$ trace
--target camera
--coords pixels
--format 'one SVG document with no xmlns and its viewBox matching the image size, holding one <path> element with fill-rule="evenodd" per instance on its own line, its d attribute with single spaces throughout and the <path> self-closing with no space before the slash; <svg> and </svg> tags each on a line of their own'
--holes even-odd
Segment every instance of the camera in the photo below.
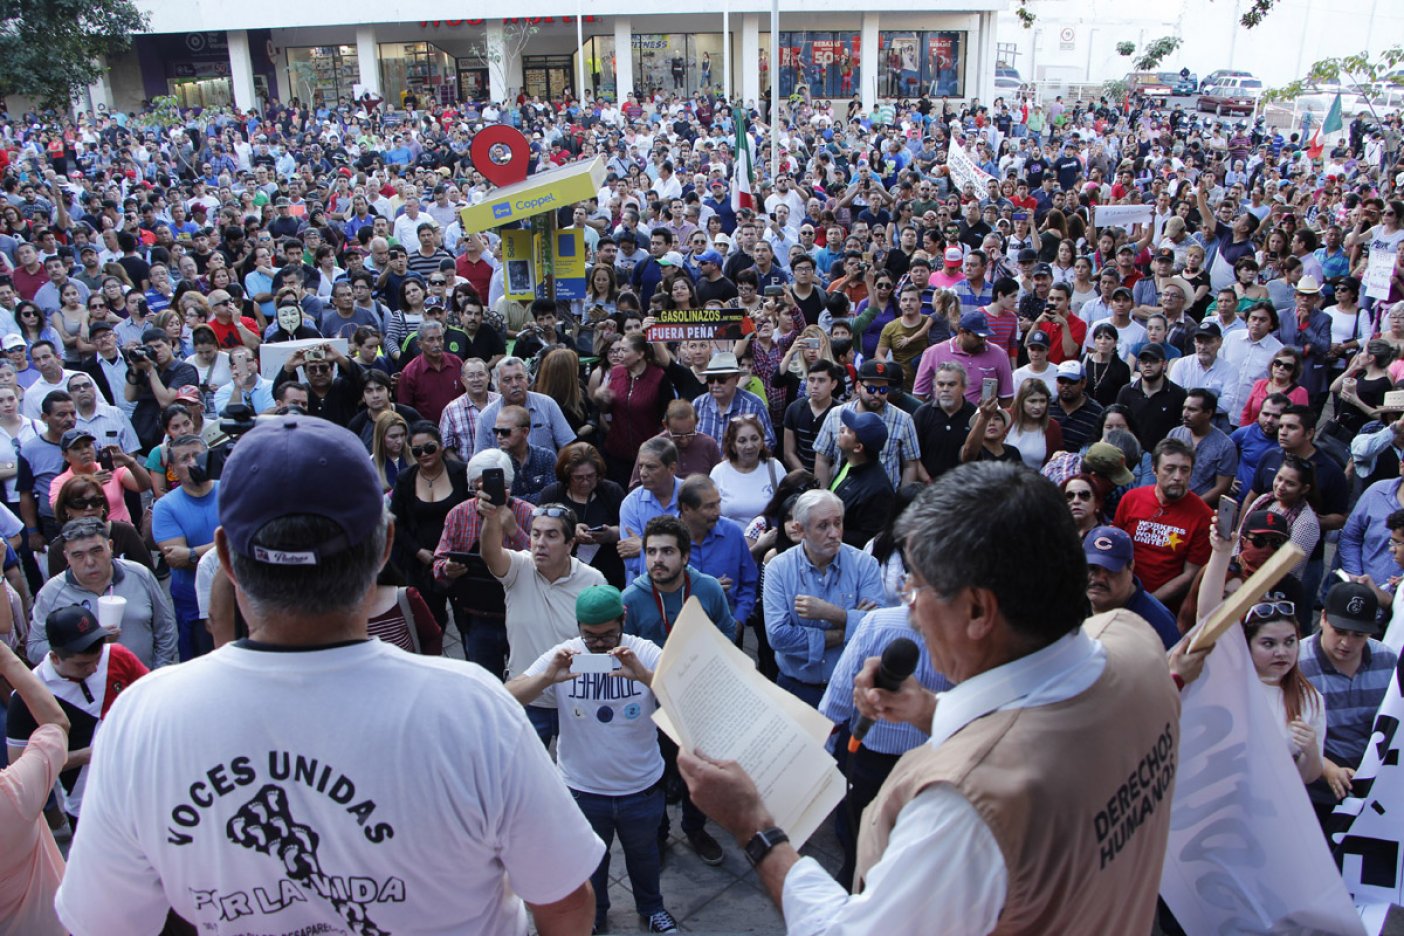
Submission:
<svg viewBox="0 0 1404 936">
<path fill-rule="evenodd" d="M 304 355 L 304 360 L 309 362 L 322 361 L 326 358 L 325 348 L 317 347 L 307 349 Z"/>
<path fill-rule="evenodd" d="M 146 344 L 124 350 L 123 354 L 126 359 L 129 366 L 144 363 L 154 363 L 156 360 L 156 354 L 155 349 L 151 346 Z"/>
</svg>

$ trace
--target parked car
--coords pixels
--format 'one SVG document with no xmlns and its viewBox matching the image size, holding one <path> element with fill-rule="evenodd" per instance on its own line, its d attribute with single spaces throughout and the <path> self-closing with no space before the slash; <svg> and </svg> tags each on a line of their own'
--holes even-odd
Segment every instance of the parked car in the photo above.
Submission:
<svg viewBox="0 0 1404 936">
<path fill-rule="evenodd" d="M 1172 84 L 1172 93 L 1176 96 L 1192 96 L 1198 93 L 1199 89 L 1199 82 L 1197 77 L 1193 72 L 1186 75 L 1181 75 L 1177 74 Z"/>
<path fill-rule="evenodd" d="M 1261 81 L 1251 77 L 1230 76 L 1221 79 L 1215 83 L 1205 83 L 1201 88 L 1196 107 L 1200 111 L 1211 111 L 1218 115 L 1236 113 L 1251 114 L 1255 109 L 1264 89 Z"/>
<path fill-rule="evenodd" d="M 1250 72 L 1232 69 L 1220 69 L 1209 74 L 1200 84 L 1201 90 L 1205 87 L 1219 83 L 1222 79 L 1230 77 L 1253 77 Z"/>
<path fill-rule="evenodd" d="M 1130 72 L 1124 80 L 1129 94 L 1138 94 L 1150 97 L 1169 97 L 1171 93 L 1171 87 L 1159 74 L 1152 72 Z"/>
</svg>

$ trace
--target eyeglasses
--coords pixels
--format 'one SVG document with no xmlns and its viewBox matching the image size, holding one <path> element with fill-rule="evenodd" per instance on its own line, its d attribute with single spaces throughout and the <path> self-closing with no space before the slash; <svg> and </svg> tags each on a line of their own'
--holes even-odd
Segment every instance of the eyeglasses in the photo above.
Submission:
<svg viewBox="0 0 1404 936">
<path fill-rule="evenodd" d="M 683 433 L 677 433 L 669 431 L 669 438 L 676 441 L 681 441 L 690 439 L 696 436 L 697 432 L 695 431 Z"/>
<path fill-rule="evenodd" d="M 1065 499 L 1070 502 L 1076 500 L 1084 500 L 1089 501 L 1093 500 L 1094 496 L 1093 491 L 1073 490 L 1070 489 L 1065 491 Z"/>
<path fill-rule="evenodd" d="M 442 286 L 446 285 L 446 280 L 442 279 L 431 279 L 428 281 L 430 286 Z"/>
<path fill-rule="evenodd" d="M 422 445 L 416 446 L 411 446 L 410 450 L 413 456 L 417 458 L 426 455 L 433 455 L 439 451 L 439 444 L 434 442 L 429 442 Z"/>
<path fill-rule="evenodd" d="M 890 392 L 891 387 L 886 385 L 862 385 L 869 394 L 886 395 Z"/>
<path fill-rule="evenodd" d="M 526 427 L 518 426 L 513 426 L 511 427 L 493 427 L 493 432 L 496 436 L 501 437 L 509 436 L 518 429 Z"/>
<path fill-rule="evenodd" d="M 913 608 L 918 594 L 925 590 L 934 590 L 928 585 L 916 585 L 913 574 L 909 572 L 903 578 L 900 591 L 900 598 L 904 606 L 909 610 Z"/>
<path fill-rule="evenodd" d="M 1267 619 L 1281 617 L 1295 618 L 1295 604 L 1290 601 L 1278 601 L 1276 602 L 1263 602 L 1253 605 L 1246 616 L 1246 620 L 1260 619 Z"/>
<path fill-rule="evenodd" d="M 1274 360 L 1272 363 L 1272 367 L 1293 368 L 1296 362 L 1289 360 Z"/>
<path fill-rule="evenodd" d="M 622 636 L 622 628 L 615 628 L 608 632 L 597 634 L 591 634 L 581 631 L 580 635 L 582 642 L 588 645 L 599 645 L 617 642 Z"/>
<path fill-rule="evenodd" d="M 86 498 L 76 498 L 69 501 L 68 506 L 72 509 L 99 509 L 106 505 L 106 500 L 102 497 L 94 496 Z"/>
</svg>

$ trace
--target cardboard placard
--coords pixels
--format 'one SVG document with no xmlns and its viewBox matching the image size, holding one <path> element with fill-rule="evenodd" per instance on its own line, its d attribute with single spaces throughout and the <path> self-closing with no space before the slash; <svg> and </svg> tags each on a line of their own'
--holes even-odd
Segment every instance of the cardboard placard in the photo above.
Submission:
<svg viewBox="0 0 1404 936">
<path fill-rule="evenodd" d="M 743 309 L 689 309 L 685 310 L 659 310 L 654 316 L 656 323 L 647 328 L 647 338 L 651 341 L 715 340 L 738 340 L 750 331 L 748 317 Z"/>
</svg>

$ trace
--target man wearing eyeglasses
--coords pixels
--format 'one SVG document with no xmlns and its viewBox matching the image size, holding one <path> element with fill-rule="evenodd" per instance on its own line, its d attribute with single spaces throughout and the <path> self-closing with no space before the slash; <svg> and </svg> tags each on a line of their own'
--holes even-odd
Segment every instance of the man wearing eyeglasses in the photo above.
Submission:
<svg viewBox="0 0 1404 936">
<path fill-rule="evenodd" d="M 257 322 L 243 315 L 235 315 L 236 310 L 230 294 L 224 290 L 218 289 L 209 293 L 208 300 L 213 315 L 207 323 L 214 332 L 220 348 L 227 349 L 243 346 L 252 349 L 258 348 L 262 341 L 257 332 Z M 333 299 L 335 303 L 336 290 L 333 289 Z"/>
<path fill-rule="evenodd" d="M 1129 534 L 1113 526 L 1100 526 L 1092 529 L 1083 539 L 1083 547 L 1088 567 L 1087 598 L 1094 612 L 1099 614 L 1123 608 L 1139 616 L 1152 626 L 1168 651 L 1181 639 L 1174 615 L 1157 599 L 1147 592 L 1134 571 L 1134 547 Z M 1092 497 L 1091 490 L 1065 490 L 1067 499 Z"/>
</svg>

